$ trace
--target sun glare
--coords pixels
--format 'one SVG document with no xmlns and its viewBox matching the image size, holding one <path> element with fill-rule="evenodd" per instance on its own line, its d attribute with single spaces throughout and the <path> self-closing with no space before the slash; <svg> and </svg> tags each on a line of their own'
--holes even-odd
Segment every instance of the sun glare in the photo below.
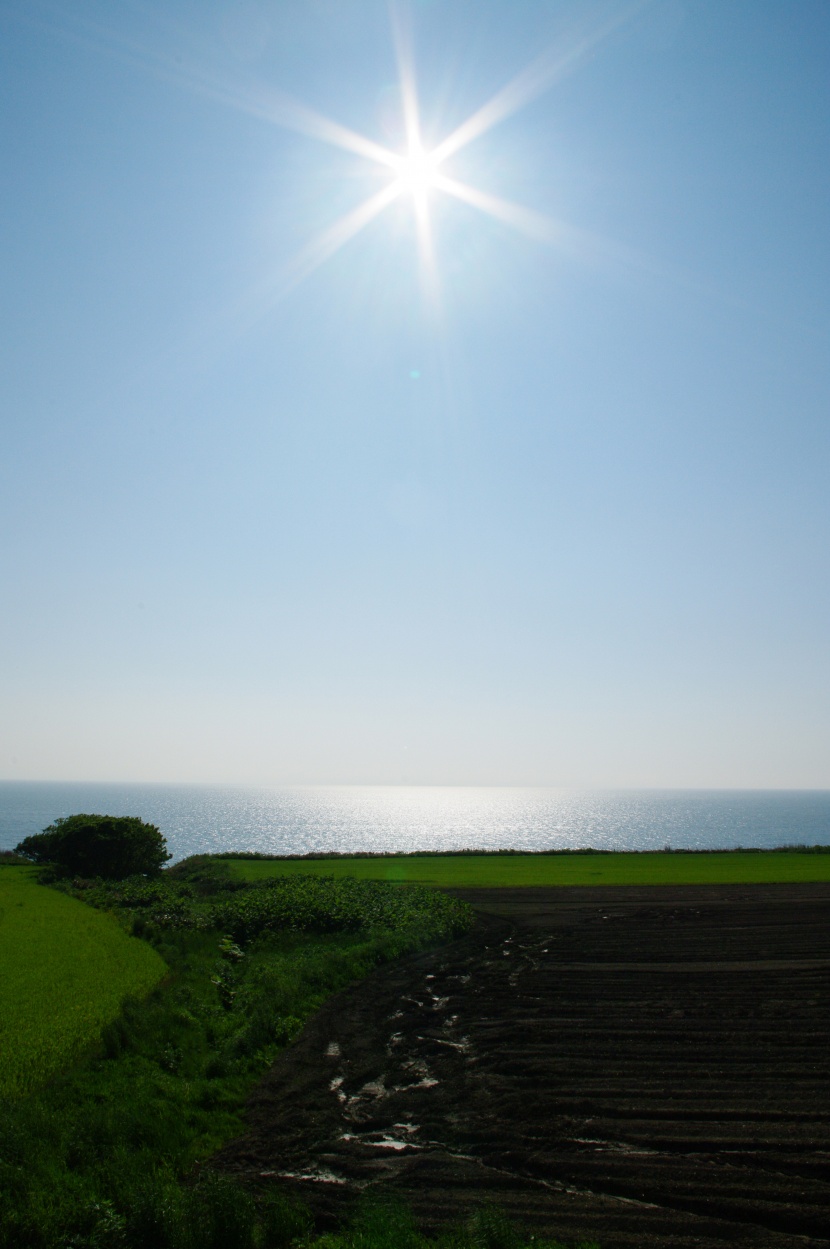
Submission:
<svg viewBox="0 0 830 1249">
<path fill-rule="evenodd" d="M 427 152 L 419 145 L 411 145 L 407 153 L 396 160 L 395 170 L 400 191 L 411 195 L 418 200 L 423 200 L 436 185 L 438 174 L 438 162 L 433 153 Z"/>
<path fill-rule="evenodd" d="M 537 212 L 457 180 L 444 170 L 459 151 L 523 108 L 588 55 L 624 21 L 631 10 L 621 10 L 594 31 L 576 30 L 542 54 L 436 145 L 425 150 L 421 138 L 420 114 L 409 32 L 392 0 L 393 30 L 397 51 L 405 149 L 397 152 L 293 100 L 272 92 L 266 100 L 232 93 L 200 80 L 197 84 L 223 100 L 274 123 L 342 149 L 383 167 L 390 175 L 389 182 L 310 241 L 285 271 L 282 284 L 288 289 L 322 264 L 395 202 L 407 198 L 413 210 L 422 269 L 432 292 L 437 292 L 437 266 L 431 219 L 432 198 L 446 195 L 511 226 L 537 241 L 561 243 L 568 230 L 561 224 Z"/>
</svg>

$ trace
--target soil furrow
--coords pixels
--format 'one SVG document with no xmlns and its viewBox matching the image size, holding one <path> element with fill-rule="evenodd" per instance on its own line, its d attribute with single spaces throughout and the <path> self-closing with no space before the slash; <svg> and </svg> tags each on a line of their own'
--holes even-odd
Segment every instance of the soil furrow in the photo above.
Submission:
<svg viewBox="0 0 830 1249">
<path fill-rule="evenodd" d="M 830 1244 L 830 886 L 796 886 L 468 891 L 480 917 L 475 931 L 455 944 L 383 970 L 328 1004 L 272 1069 L 249 1103 L 247 1135 L 224 1149 L 216 1164 L 257 1185 L 277 1184 L 302 1194 L 324 1225 L 339 1217 L 360 1192 L 378 1187 L 403 1195 L 427 1229 L 489 1198 L 522 1221 L 564 1239 L 595 1238 L 607 1249 L 665 1245 L 720 1249 L 730 1243 L 769 1249 Z"/>
</svg>

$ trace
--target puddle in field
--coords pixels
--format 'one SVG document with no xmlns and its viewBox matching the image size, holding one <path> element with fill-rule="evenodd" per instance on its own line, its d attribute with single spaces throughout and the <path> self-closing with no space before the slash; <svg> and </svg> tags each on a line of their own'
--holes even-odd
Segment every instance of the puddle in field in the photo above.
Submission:
<svg viewBox="0 0 830 1249">
<path fill-rule="evenodd" d="M 409 1149 L 419 1149 L 423 1147 L 414 1141 L 405 1138 L 418 1132 L 420 1126 L 406 1123 L 395 1123 L 392 1130 L 361 1133 L 342 1133 L 339 1140 L 365 1145 L 372 1148 L 389 1150 L 399 1152 Z"/>
<path fill-rule="evenodd" d="M 345 1177 L 337 1175 L 327 1167 L 313 1167 L 305 1171 L 268 1171 L 260 1172 L 260 1178 L 278 1178 L 325 1184 L 342 1185 L 349 1183 Z"/>
<path fill-rule="evenodd" d="M 382 1076 L 366 1083 L 354 1094 L 348 1098 L 349 1103 L 351 1104 L 370 1099 L 377 1100 L 386 1097 L 390 1091 L 385 1084 L 385 1078 Z"/>
<path fill-rule="evenodd" d="M 459 1041 L 441 1038 L 435 1038 L 434 1044 L 446 1047 L 457 1051 L 462 1054 L 466 1054 L 471 1051 L 472 1047 L 468 1037 L 462 1037 Z"/>
<path fill-rule="evenodd" d="M 573 1138 L 574 1143 L 582 1145 L 591 1145 L 596 1147 L 592 1152 L 601 1153 L 614 1153 L 628 1155 L 657 1155 L 660 1151 L 640 1145 L 619 1141 L 611 1141 L 598 1138 Z"/>
</svg>

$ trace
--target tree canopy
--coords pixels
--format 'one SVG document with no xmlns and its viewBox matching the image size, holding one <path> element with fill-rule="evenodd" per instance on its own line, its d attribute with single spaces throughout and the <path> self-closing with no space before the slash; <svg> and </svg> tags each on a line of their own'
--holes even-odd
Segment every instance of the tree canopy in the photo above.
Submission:
<svg viewBox="0 0 830 1249">
<path fill-rule="evenodd" d="M 17 853 L 38 864 L 51 864 L 73 875 L 111 879 L 121 879 L 133 875 L 156 875 L 171 856 L 167 851 L 165 839 L 157 827 L 136 817 L 89 814 L 84 813 L 59 818 L 41 833 L 24 838 L 15 848 Z"/>
</svg>

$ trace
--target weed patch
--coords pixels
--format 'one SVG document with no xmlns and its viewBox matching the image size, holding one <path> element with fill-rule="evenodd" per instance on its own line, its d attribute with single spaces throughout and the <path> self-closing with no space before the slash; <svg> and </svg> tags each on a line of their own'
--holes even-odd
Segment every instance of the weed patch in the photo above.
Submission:
<svg viewBox="0 0 830 1249">
<path fill-rule="evenodd" d="M 466 928 L 471 916 L 465 905 L 427 890 L 401 891 L 393 886 L 316 880 L 247 887 L 232 880 L 226 865 L 198 867 L 172 870 L 158 881 L 62 882 L 59 890 L 38 885 L 27 868 L 2 868 L 2 873 L 26 883 L 34 913 L 68 917 L 94 945 L 105 933 L 167 975 L 164 983 L 142 997 L 154 982 L 139 981 L 119 1013 L 125 982 L 110 1014 L 97 1019 L 98 1049 L 43 1089 L 0 1104 L 0 1249 L 251 1249 L 278 1249 L 305 1233 L 305 1215 L 278 1202 L 257 1204 L 237 1186 L 207 1171 L 193 1184 L 194 1167 L 242 1128 L 240 1114 L 246 1092 L 328 996 L 383 962 Z M 29 1018 L 19 1011 L 19 1034 L 48 1039 L 52 1021 L 45 1007 Z M 65 954 L 59 943 L 39 945 L 49 975 L 58 974 Z M 112 979 L 107 962 L 100 975 Z"/>
<path fill-rule="evenodd" d="M 509 1221 L 499 1209 L 486 1206 L 474 1214 L 466 1223 L 447 1229 L 436 1238 L 427 1237 L 418 1232 L 406 1207 L 390 1203 L 374 1202 L 364 1204 L 348 1227 L 341 1231 L 323 1236 L 313 1242 L 313 1249 L 565 1249 L 561 1242 L 525 1233 Z M 581 1242 L 572 1249 L 599 1249 L 595 1243 Z"/>
</svg>

